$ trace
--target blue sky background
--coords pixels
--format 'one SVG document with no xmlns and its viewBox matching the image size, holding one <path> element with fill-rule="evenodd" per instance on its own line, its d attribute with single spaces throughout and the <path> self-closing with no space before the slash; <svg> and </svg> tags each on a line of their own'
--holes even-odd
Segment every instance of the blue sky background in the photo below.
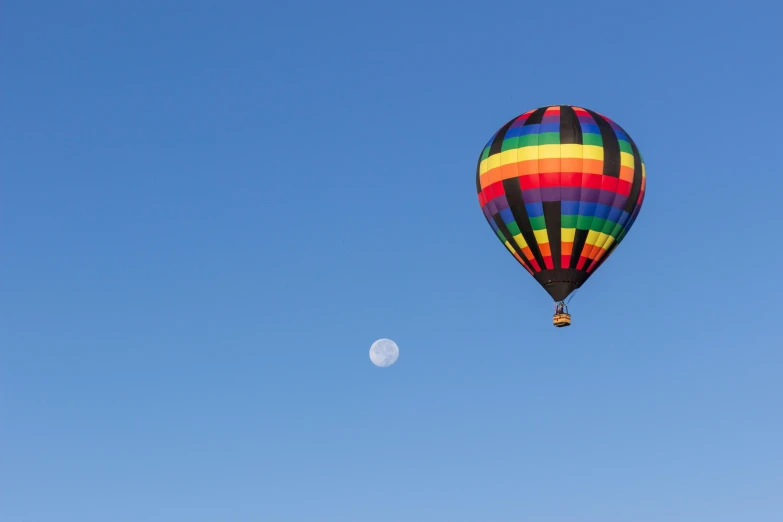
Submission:
<svg viewBox="0 0 783 522">
<path fill-rule="evenodd" d="M 780 192 L 782 8 L 775 2 L 530 2 L 506 3 L 36 2 L 6 1 L 2 11 L 2 48 L 0 383 L 0 520 L 11 522 L 519 522 L 776 522 L 783 519 L 783 354 L 776 302 L 781 294 Z M 539 105 L 579 104 L 611 116 L 631 134 L 646 159 L 649 182 L 646 203 L 628 238 L 572 301 L 573 327 L 561 330 L 551 327 L 552 300 L 500 245 L 482 216 L 475 193 L 475 159 L 492 133 L 511 117 Z M 366 351 L 381 336 L 400 344 L 400 360 L 388 370 L 372 367 Z"/>
</svg>

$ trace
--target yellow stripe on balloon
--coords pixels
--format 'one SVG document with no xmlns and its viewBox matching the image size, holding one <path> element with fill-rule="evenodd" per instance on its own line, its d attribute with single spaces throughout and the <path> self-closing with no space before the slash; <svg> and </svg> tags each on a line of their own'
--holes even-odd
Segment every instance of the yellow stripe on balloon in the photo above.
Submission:
<svg viewBox="0 0 783 522">
<path fill-rule="evenodd" d="M 534 230 L 534 234 L 536 239 L 536 242 L 540 245 L 544 243 L 548 243 L 549 241 L 546 229 L 542 229 L 538 230 Z"/>
</svg>

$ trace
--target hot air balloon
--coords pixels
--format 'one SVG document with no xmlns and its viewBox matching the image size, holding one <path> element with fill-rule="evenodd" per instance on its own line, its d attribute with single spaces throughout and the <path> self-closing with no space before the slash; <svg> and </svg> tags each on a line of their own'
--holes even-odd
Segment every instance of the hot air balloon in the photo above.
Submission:
<svg viewBox="0 0 783 522">
<path fill-rule="evenodd" d="M 614 251 L 630 230 L 641 209 L 646 189 L 646 172 L 642 156 L 633 140 L 620 126 L 605 116 L 588 109 L 567 105 L 550 105 L 531 110 L 510 120 L 495 133 L 481 152 L 476 173 L 476 189 L 483 214 L 497 236 L 522 267 L 534 277 L 556 302 L 553 324 L 560 327 L 572 324 L 565 299 L 583 285 Z"/>
</svg>

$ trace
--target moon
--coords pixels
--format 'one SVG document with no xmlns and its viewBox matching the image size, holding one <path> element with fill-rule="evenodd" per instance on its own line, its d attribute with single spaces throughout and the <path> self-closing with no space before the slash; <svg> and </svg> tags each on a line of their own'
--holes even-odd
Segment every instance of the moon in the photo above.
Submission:
<svg viewBox="0 0 783 522">
<path fill-rule="evenodd" d="M 394 341 L 387 339 L 379 339 L 372 344 L 369 351 L 369 357 L 373 364 L 379 367 L 387 367 L 395 363 L 399 355 L 399 349 Z"/>
</svg>

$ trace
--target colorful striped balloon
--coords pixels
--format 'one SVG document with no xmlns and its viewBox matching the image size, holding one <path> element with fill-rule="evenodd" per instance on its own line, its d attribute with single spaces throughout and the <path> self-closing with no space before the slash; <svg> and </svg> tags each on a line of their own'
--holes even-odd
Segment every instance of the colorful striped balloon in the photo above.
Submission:
<svg viewBox="0 0 783 522">
<path fill-rule="evenodd" d="M 621 127 L 608 118 L 588 109 L 566 105 L 552 105 L 531 110 L 511 120 L 498 130 L 483 149 L 477 166 L 476 181 L 479 202 L 485 217 L 500 240 L 523 267 L 539 282 L 555 301 L 562 301 L 585 282 L 608 257 L 630 230 L 642 206 L 646 185 L 646 174 L 643 159 L 633 140 Z"/>
</svg>

